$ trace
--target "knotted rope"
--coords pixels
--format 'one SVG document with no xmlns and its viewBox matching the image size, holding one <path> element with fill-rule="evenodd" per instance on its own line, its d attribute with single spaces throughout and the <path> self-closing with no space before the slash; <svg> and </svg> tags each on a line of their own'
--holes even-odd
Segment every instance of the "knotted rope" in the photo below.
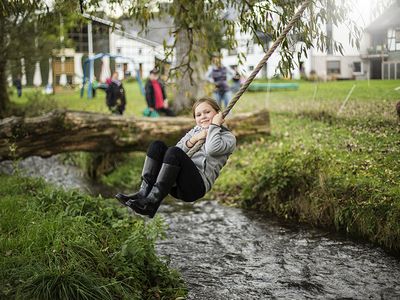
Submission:
<svg viewBox="0 0 400 300">
<path fill-rule="evenodd" d="M 245 91 L 246 91 L 248 87 L 260 70 L 280 44 L 286 37 L 288 33 L 292 28 L 296 22 L 300 19 L 304 11 L 313 0 L 307 0 L 303 2 L 300 8 L 292 18 L 280 35 L 255 68 L 250 75 L 243 84 L 239 90 L 230 101 L 228 105 L 222 113 L 224 118 L 226 117 Z M 203 144 L 204 144 L 205 140 L 200 140 L 186 153 L 190 157 L 200 149 Z"/>
</svg>

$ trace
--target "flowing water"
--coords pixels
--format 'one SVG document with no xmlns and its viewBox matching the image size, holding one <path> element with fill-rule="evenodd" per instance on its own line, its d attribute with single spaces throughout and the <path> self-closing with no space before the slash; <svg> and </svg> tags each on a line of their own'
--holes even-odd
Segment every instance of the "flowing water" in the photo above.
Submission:
<svg viewBox="0 0 400 300">
<path fill-rule="evenodd" d="M 168 225 L 167 239 L 160 241 L 157 245 L 158 252 L 170 261 L 170 265 L 180 271 L 189 288 L 189 299 L 320 299 L 400 299 L 400 260 L 387 254 L 381 249 L 365 243 L 355 242 L 340 236 L 294 224 L 286 224 L 261 214 L 223 206 L 213 201 L 200 201 L 193 203 L 184 203 L 170 199 L 160 207 L 160 213 Z M 36 176 L 44 176 L 47 180 L 68 188 L 79 188 L 96 195 L 110 196 L 115 192 L 95 184 L 83 178 L 81 172 L 73 167 L 63 165 L 54 157 L 49 159 L 31 158 L 21 162 L 21 167 L 29 174 Z M 0 164 L 0 172 L 9 172 L 13 168 L 8 162 Z"/>
</svg>

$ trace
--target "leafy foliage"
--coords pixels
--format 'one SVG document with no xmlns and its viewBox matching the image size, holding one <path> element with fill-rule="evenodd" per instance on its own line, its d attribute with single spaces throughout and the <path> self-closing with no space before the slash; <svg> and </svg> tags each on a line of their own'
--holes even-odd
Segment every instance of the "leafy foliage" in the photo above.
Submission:
<svg viewBox="0 0 400 300">
<path fill-rule="evenodd" d="M 191 72 L 191 62 L 198 60 L 198 55 L 209 55 L 213 52 L 218 51 L 223 47 L 229 49 L 235 49 L 237 45 L 236 34 L 237 29 L 243 33 L 252 33 L 260 46 L 267 47 L 266 40 L 275 40 L 289 22 L 296 10 L 303 1 L 238 1 L 234 0 L 222 1 L 203 1 L 175 0 L 168 4 L 163 1 L 135 1 L 128 5 L 126 12 L 126 17 L 133 17 L 141 23 L 144 30 L 152 19 L 168 16 L 174 20 L 175 27 L 171 32 L 176 40 L 173 45 L 165 45 L 167 60 L 172 54 L 172 50 L 180 43 L 179 34 L 184 31 L 184 36 L 188 37 L 187 56 L 189 60 L 182 68 Z M 313 46 L 322 50 L 332 46 L 337 52 L 342 53 L 343 49 L 342 45 L 328 37 L 323 29 L 326 24 L 346 24 L 351 31 L 349 40 L 353 45 L 357 44 L 361 32 L 352 19 L 347 17 L 351 7 L 349 3 L 345 1 L 323 0 L 325 1 L 313 0 L 310 4 L 303 18 L 296 23 L 292 33 L 282 43 L 282 59 L 280 69 L 283 74 L 287 74 L 295 62 L 293 58 L 294 53 L 293 49 L 295 43 L 302 41 L 300 52 L 305 54 L 307 49 Z M 200 53 L 193 50 L 197 40 L 205 43 Z M 244 53 L 238 53 L 239 61 L 245 57 Z M 124 1 L 113 1 L 120 4 Z M 221 36 L 223 36 L 223 44 L 221 44 Z M 178 69 L 181 72 L 186 72 Z"/>
</svg>

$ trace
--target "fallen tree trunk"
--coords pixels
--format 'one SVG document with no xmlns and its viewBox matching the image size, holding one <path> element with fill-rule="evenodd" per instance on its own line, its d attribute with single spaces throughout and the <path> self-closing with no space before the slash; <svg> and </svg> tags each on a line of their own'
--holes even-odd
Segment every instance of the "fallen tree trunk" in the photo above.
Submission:
<svg viewBox="0 0 400 300">
<path fill-rule="evenodd" d="M 0 161 L 3 160 L 36 156 L 46 157 L 63 152 L 82 151 L 98 152 L 102 153 L 125 152 L 140 150 L 146 150 L 151 141 L 158 139 L 164 141 L 169 145 L 174 145 L 194 124 L 193 119 L 187 117 L 165 118 L 137 118 L 87 112 L 67 111 L 54 111 L 45 115 L 31 118 L 11 117 L 0 120 Z M 226 120 L 226 126 L 232 130 L 238 140 L 246 136 L 258 134 L 266 134 L 270 133 L 269 116 L 267 110 L 254 113 L 242 114 L 236 114 Z"/>
</svg>

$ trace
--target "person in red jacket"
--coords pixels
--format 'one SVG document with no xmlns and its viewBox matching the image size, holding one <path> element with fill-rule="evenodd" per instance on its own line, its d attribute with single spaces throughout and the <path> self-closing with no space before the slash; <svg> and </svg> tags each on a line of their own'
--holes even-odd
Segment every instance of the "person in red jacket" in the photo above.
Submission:
<svg viewBox="0 0 400 300">
<path fill-rule="evenodd" d="M 168 116 L 175 116 L 175 113 L 169 108 L 168 103 L 167 97 L 163 83 L 159 79 L 159 72 L 156 68 L 150 71 L 150 75 L 148 80 L 145 86 L 145 92 L 147 104 L 150 110 L 151 111 L 155 111 L 159 113 L 162 113 Z"/>
</svg>

